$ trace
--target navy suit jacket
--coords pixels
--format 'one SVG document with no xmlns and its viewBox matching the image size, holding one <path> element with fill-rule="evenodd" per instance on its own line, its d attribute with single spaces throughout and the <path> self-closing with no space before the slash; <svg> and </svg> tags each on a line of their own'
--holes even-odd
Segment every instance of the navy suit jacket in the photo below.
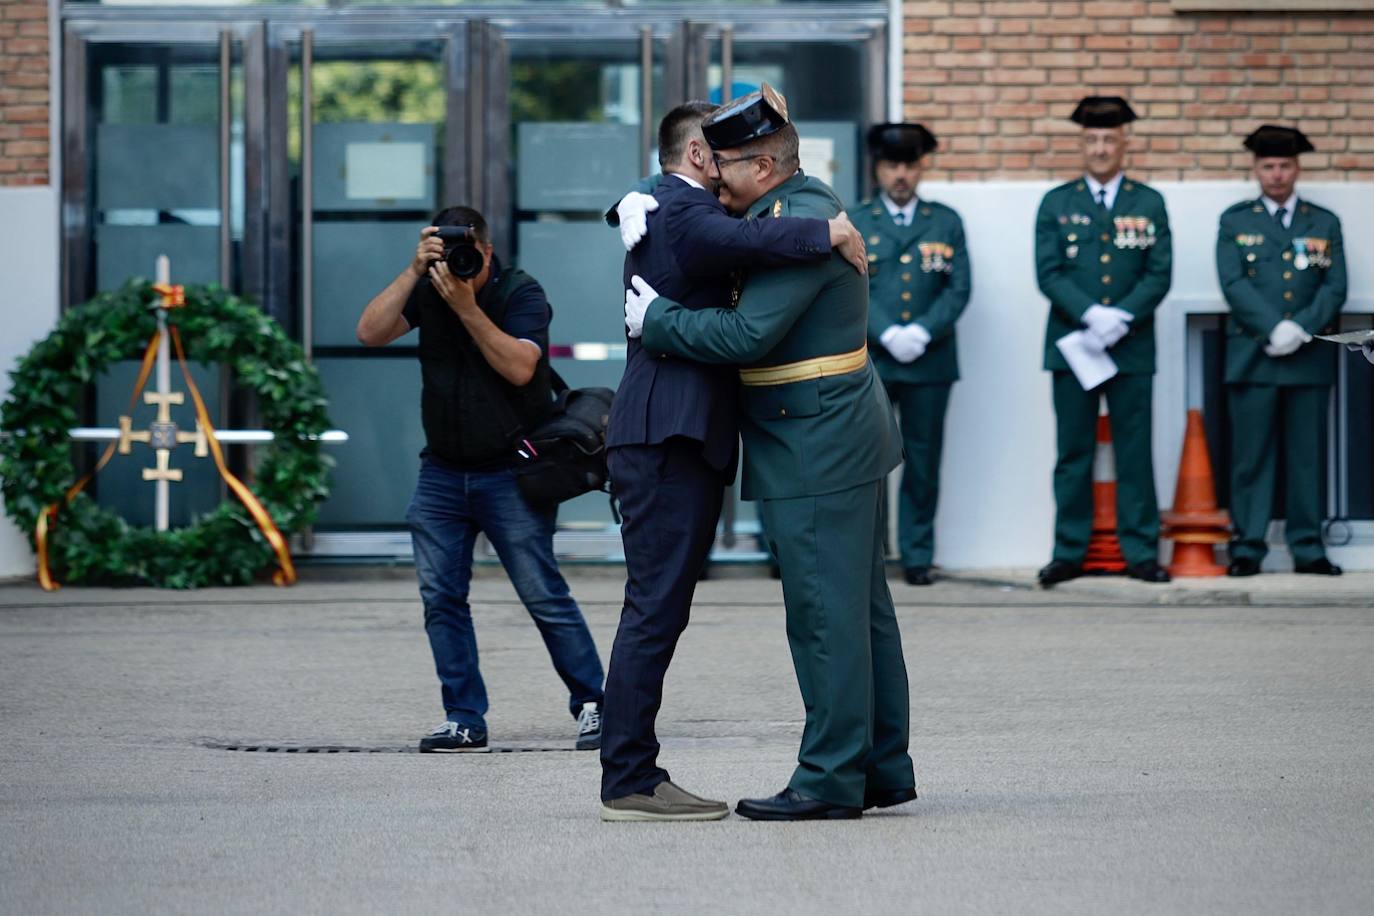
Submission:
<svg viewBox="0 0 1374 916">
<path fill-rule="evenodd" d="M 647 236 L 625 258 L 623 280 L 628 291 L 632 275 L 639 275 L 658 293 L 691 309 L 730 307 L 736 272 L 752 267 L 778 266 L 830 258 L 829 224 L 824 219 L 783 219 L 749 220 L 733 218 L 709 191 L 693 187 L 676 176 L 664 176 L 652 190 L 660 208 L 649 215 Z M 700 441 L 704 460 L 732 481 L 738 459 L 738 374 L 735 366 L 707 365 L 671 356 L 652 356 L 635 337 L 628 340 L 626 368 L 613 403 L 606 446 L 657 445 L 676 435 Z"/>
</svg>

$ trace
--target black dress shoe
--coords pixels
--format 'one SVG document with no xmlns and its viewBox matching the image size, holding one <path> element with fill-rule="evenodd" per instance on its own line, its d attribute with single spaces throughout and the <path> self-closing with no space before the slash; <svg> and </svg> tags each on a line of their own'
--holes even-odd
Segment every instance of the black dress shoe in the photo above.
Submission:
<svg viewBox="0 0 1374 916">
<path fill-rule="evenodd" d="M 1260 565 L 1258 561 L 1251 558 L 1241 557 L 1232 560 L 1227 569 L 1227 576 L 1232 577 L 1245 577 L 1257 575 L 1260 571 Z"/>
<path fill-rule="evenodd" d="M 1127 566 L 1127 573 L 1129 577 L 1151 583 L 1166 583 L 1172 581 L 1169 573 L 1153 560 L 1148 560 Z"/>
<path fill-rule="evenodd" d="M 1333 576 L 1338 576 L 1342 574 L 1342 568 L 1332 564 L 1327 558 L 1323 557 L 1308 563 L 1295 565 L 1295 572 L 1301 574 L 1309 574 Z"/>
<path fill-rule="evenodd" d="M 921 567 L 910 567 L 904 569 L 904 577 L 905 581 L 908 585 L 919 586 L 927 586 L 932 584 L 933 580 L 928 567 L 919 566 Z"/>
<path fill-rule="evenodd" d="M 735 810 L 738 815 L 751 819 L 778 821 L 847 819 L 861 818 L 862 812 L 861 808 L 841 806 L 805 796 L 793 789 L 787 788 L 773 797 L 762 799 L 743 799 L 738 802 Z"/>
<path fill-rule="evenodd" d="M 1041 587 L 1047 589 L 1058 583 L 1066 581 L 1082 576 L 1084 572 L 1081 564 L 1074 563 L 1064 560 L 1054 560 L 1038 572 L 1038 579 Z"/>
<path fill-rule="evenodd" d="M 868 810 L 872 808 L 887 808 L 914 800 L 918 797 L 915 788 L 904 788 L 900 789 L 891 789 L 865 790 L 863 809 Z"/>
</svg>

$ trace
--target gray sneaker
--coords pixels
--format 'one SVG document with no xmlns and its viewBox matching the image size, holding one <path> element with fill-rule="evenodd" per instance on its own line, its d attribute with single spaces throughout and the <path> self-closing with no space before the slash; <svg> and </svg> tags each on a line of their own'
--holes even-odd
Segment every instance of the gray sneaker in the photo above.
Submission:
<svg viewBox="0 0 1374 916">
<path fill-rule="evenodd" d="M 666 780 L 656 786 L 651 794 L 634 794 L 603 802 L 600 816 L 603 821 L 702 821 L 724 819 L 731 811 L 725 802 L 706 799 L 692 794 Z"/>
</svg>

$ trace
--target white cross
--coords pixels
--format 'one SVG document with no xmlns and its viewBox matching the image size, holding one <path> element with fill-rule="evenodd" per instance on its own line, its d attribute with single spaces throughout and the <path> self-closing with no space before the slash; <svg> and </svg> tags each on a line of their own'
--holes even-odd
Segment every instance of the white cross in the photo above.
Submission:
<svg viewBox="0 0 1374 916">
<path fill-rule="evenodd" d="M 169 482 L 182 480 L 182 470 L 169 468 L 170 453 L 178 444 L 195 443 L 195 457 L 208 456 L 208 441 L 197 420 L 195 433 L 181 432 L 171 419 L 170 406 L 184 404 L 184 393 L 171 391 L 170 372 L 171 346 L 166 321 L 166 309 L 158 308 L 159 342 L 156 363 L 156 392 L 144 392 L 144 402 L 158 407 L 157 418 L 146 431 L 133 431 L 132 418 L 120 416 L 118 428 L 100 428 L 80 427 L 68 430 L 72 441 L 117 442 L 120 455 L 131 454 L 133 442 L 146 443 L 157 451 L 157 467 L 143 469 L 143 479 L 155 484 L 155 529 L 162 532 L 169 529 Z M 270 430 L 216 430 L 214 435 L 222 443 L 267 443 L 275 438 Z M 170 284 L 170 262 L 166 255 L 157 257 L 156 274 L 158 284 Z M 340 430 L 329 430 L 316 437 L 319 441 L 333 443 L 347 442 L 348 434 Z"/>
</svg>

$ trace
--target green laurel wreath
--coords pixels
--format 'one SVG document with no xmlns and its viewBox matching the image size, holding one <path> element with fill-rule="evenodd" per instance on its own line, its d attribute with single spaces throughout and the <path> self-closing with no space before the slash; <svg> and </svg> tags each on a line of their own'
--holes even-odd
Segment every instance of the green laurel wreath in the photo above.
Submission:
<svg viewBox="0 0 1374 916">
<path fill-rule="evenodd" d="M 148 280 L 136 279 L 65 313 L 49 336 L 36 344 L 11 373 L 11 395 L 0 408 L 0 472 L 6 512 L 33 542 L 36 522 L 44 507 L 60 500 L 77 478 L 68 430 L 80 425 L 88 388 L 112 362 L 140 358 L 157 325 L 156 308 L 162 299 Z M 256 446 L 256 469 L 249 484 L 286 538 L 313 522 L 318 504 L 327 497 L 330 460 L 315 437 L 329 428 L 326 397 L 318 374 L 279 325 L 257 308 L 213 285 L 185 287 L 185 307 L 170 310 L 167 319 L 179 329 L 189 360 L 231 366 L 238 384 L 255 392 L 262 426 L 276 434 L 272 443 Z M 246 584 L 275 564 L 275 554 L 241 503 L 231 497 L 187 527 L 163 532 L 130 525 L 83 492 L 60 511 L 48 542 L 50 567 L 58 582 L 179 588 Z"/>
</svg>

